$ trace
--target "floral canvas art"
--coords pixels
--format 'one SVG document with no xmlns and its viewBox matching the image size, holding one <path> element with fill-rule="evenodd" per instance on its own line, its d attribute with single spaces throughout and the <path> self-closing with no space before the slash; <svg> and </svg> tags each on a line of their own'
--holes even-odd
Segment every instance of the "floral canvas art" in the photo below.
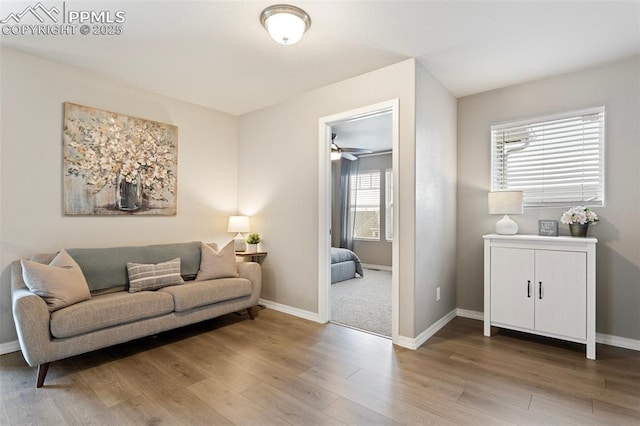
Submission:
<svg viewBox="0 0 640 426">
<path fill-rule="evenodd" d="M 69 103 L 64 103 L 64 209 L 66 215 L 176 215 L 177 167 L 177 127 L 171 125 Z"/>
</svg>

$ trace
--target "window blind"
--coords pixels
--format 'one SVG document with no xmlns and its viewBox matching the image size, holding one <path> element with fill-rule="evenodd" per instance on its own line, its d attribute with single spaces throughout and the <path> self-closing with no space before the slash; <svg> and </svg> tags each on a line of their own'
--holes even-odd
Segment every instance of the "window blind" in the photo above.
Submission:
<svg viewBox="0 0 640 426">
<path fill-rule="evenodd" d="M 604 206 L 604 123 L 605 113 L 604 106 L 545 118 L 491 126 L 492 148 L 492 190 L 523 190 L 524 206 L 563 206 L 579 204 L 591 206 Z"/>
<path fill-rule="evenodd" d="M 356 239 L 365 239 L 378 240 L 380 237 L 380 171 L 376 170 L 374 171 L 365 171 L 352 176 L 351 189 L 352 210 L 354 215 L 354 228 L 353 237 Z"/>
</svg>

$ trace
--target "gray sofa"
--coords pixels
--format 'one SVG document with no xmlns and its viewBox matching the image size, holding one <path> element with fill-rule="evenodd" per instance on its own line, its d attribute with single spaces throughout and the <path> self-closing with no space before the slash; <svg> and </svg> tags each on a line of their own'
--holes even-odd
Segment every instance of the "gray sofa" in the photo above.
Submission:
<svg viewBox="0 0 640 426">
<path fill-rule="evenodd" d="M 258 303 L 261 287 L 261 266 L 256 262 L 237 262 L 238 277 L 198 281 L 194 281 L 200 267 L 201 242 L 129 247 L 66 250 L 80 267 L 89 286 L 92 298 L 52 312 L 41 297 L 29 291 L 23 279 L 21 261 L 13 262 L 11 268 L 13 314 L 22 353 L 29 366 L 38 366 L 37 387 L 42 387 L 50 362 L 195 323 L 229 313 L 246 309 L 250 318 L 254 319 L 254 307 Z M 127 262 L 159 263 L 176 257 L 181 258 L 180 273 L 186 283 L 151 291 L 128 292 Z M 32 260 L 47 264 L 54 258 L 55 254 L 33 256 Z"/>
</svg>

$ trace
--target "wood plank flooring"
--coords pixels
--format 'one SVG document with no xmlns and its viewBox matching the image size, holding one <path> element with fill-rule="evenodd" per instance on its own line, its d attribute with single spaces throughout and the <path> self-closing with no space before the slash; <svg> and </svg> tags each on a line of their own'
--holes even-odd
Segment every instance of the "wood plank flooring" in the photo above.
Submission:
<svg viewBox="0 0 640 426">
<path fill-rule="evenodd" d="M 36 369 L 27 366 L 19 352 L 0 356 L 0 425 L 40 424 L 47 425 L 184 425 L 365 425 L 427 424 L 450 425 L 564 424 L 593 425 L 629 424 L 640 425 L 640 353 L 598 344 L 598 362 L 585 359 L 584 346 L 506 331 L 485 339 L 481 322 L 458 317 L 416 351 L 395 347 L 386 339 L 331 324 L 321 325 L 266 309 L 260 311 L 254 322 L 236 314 L 53 363 L 43 389 L 34 389 Z"/>
</svg>

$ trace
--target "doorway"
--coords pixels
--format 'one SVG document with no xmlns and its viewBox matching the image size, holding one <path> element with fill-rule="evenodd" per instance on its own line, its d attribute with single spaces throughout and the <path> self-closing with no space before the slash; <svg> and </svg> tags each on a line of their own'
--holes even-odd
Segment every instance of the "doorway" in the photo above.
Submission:
<svg viewBox="0 0 640 426">
<path fill-rule="evenodd" d="M 399 263 L 398 222 L 392 219 L 399 217 L 398 188 L 393 182 L 398 182 L 398 99 L 324 117 L 319 120 L 320 163 L 319 175 L 319 316 L 322 323 L 334 320 L 342 324 L 389 337 L 396 343 L 399 332 Z M 384 294 L 378 297 L 384 299 L 388 294 L 386 310 L 388 323 L 383 333 L 376 326 L 386 315 L 377 312 L 369 321 L 349 323 L 354 318 L 361 314 L 349 311 L 355 307 L 366 314 L 367 303 L 366 294 L 358 293 L 358 283 L 361 288 L 368 278 L 371 291 L 376 283 Z M 345 247 L 347 234 L 352 236 L 351 246 L 356 256 L 360 253 L 364 277 L 336 276 L 336 270 L 331 264 L 332 247 Z M 344 186 L 340 184 L 341 191 L 334 191 L 340 177 L 338 170 L 343 170 L 342 163 L 352 170 L 350 176 L 345 179 L 351 183 L 350 200 L 345 203 L 343 196 L 340 210 L 337 206 L 337 193 L 345 194 Z M 332 310 L 332 287 L 336 297 L 340 292 L 353 300 L 345 302 L 347 317 L 333 319 L 343 311 Z M 337 220 L 336 211 L 346 212 L 345 205 L 352 216 L 347 227 L 344 220 Z M 380 287 L 385 279 L 387 288 Z M 344 172 L 341 179 L 344 185 L 345 177 Z M 378 197 L 378 202 L 370 203 Z"/>
</svg>

